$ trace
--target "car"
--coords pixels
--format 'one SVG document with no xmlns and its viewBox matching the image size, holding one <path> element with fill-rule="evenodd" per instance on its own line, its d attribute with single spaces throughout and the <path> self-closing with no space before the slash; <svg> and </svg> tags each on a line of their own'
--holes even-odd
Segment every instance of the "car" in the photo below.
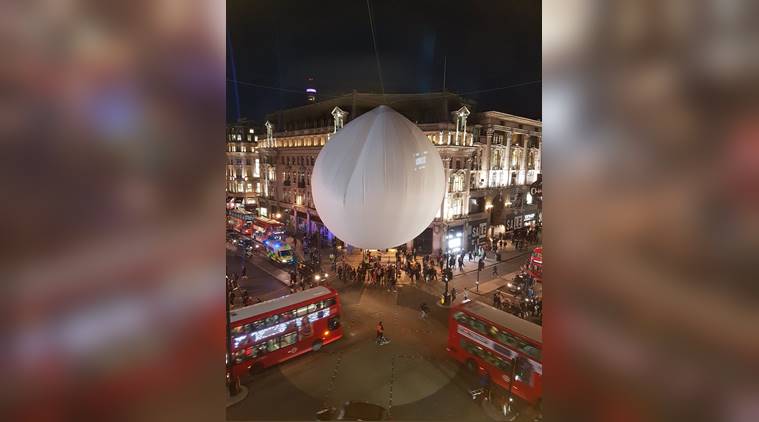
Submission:
<svg viewBox="0 0 759 422">
<path fill-rule="evenodd" d="M 328 279 L 328 273 L 320 269 L 319 267 L 309 263 L 300 263 L 297 265 L 298 271 L 303 279 L 307 280 L 311 280 L 318 284 Z"/>
<path fill-rule="evenodd" d="M 387 420 L 388 416 L 387 409 L 381 406 L 367 402 L 357 401 L 347 401 L 340 409 L 332 408 L 323 409 L 317 413 L 317 420 L 324 421 L 334 420 L 343 421 L 376 421 Z"/>
</svg>

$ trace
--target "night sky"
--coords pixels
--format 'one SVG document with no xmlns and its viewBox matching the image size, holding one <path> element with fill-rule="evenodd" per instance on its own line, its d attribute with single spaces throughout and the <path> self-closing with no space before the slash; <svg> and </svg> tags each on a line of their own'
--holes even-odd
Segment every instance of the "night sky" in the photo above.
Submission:
<svg viewBox="0 0 759 422">
<path fill-rule="evenodd" d="M 448 1 L 444 0 L 370 0 L 385 93 L 417 93 L 442 91 L 443 85 L 443 62 L 447 55 L 446 89 L 476 101 L 478 111 L 495 110 L 536 119 L 541 119 L 541 87 L 539 82 L 511 88 L 479 93 L 470 92 L 541 80 L 541 18 L 539 1 L 517 0 Z M 228 43 L 231 39 L 239 95 L 240 115 L 260 123 L 265 114 L 276 110 L 305 104 L 305 89 L 308 77 L 313 77 L 321 99 L 349 93 L 354 89 L 360 92 L 381 92 L 373 46 L 366 0 L 227 0 Z M 227 120 L 235 121 L 237 107 L 232 83 L 233 75 L 228 44 L 227 53 Z M 250 84 L 276 88 L 257 87 Z"/>
</svg>

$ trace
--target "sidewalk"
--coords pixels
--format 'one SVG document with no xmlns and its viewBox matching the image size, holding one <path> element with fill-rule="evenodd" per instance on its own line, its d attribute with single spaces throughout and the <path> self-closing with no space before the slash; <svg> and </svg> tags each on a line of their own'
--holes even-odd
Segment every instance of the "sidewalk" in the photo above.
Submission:
<svg viewBox="0 0 759 422">
<path fill-rule="evenodd" d="M 495 253 L 488 252 L 484 261 L 485 267 L 479 274 L 479 289 L 477 285 L 477 258 L 470 261 L 466 255 L 463 264 L 463 271 L 459 271 L 457 261 L 453 279 L 449 284 L 449 289 L 456 288 L 457 296 L 455 303 L 460 303 L 464 296 L 464 289 L 468 290 L 470 299 L 489 303 L 491 300 L 489 294 L 511 281 L 519 271 L 519 266 L 526 263 L 534 247 L 539 245 L 529 245 L 527 249 L 518 251 L 510 244 L 499 251 L 501 258 L 500 262 L 495 259 Z M 401 272 L 401 277 L 397 283 L 397 287 L 412 286 L 438 297 L 442 294 L 445 285 L 439 277 L 437 281 L 428 283 L 422 282 L 414 283 L 406 276 L 405 272 Z M 344 250 L 340 251 L 344 262 L 355 268 L 363 261 L 363 253 L 356 247 L 350 255 Z M 328 257 L 332 252 L 332 248 L 322 248 L 320 251 L 322 268 L 331 272 L 331 264 Z M 375 251 L 372 256 L 381 256 L 381 262 L 385 264 L 395 264 L 395 252 L 382 253 Z M 298 241 L 298 246 L 295 250 L 296 256 L 302 257 L 302 243 Z M 493 276 L 493 267 L 497 267 L 499 275 Z M 421 264 L 423 258 L 419 254 L 415 260 Z M 435 267 L 440 272 L 439 267 Z"/>
</svg>

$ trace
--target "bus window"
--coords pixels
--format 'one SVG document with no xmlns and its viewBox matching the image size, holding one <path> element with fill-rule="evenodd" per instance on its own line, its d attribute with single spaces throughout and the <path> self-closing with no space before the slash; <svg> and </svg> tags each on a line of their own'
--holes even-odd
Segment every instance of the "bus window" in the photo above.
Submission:
<svg viewBox="0 0 759 422">
<path fill-rule="evenodd" d="M 294 315 L 295 311 L 293 310 L 291 311 L 286 311 L 279 314 L 279 318 L 280 322 L 288 321 L 293 319 L 296 316 Z"/>
<path fill-rule="evenodd" d="M 498 365 L 499 369 L 503 371 L 505 373 L 510 374 L 512 370 L 510 362 L 502 358 L 501 358 Z"/>
<path fill-rule="evenodd" d="M 265 354 L 266 352 L 266 347 L 267 349 L 266 341 L 252 347 L 253 351 L 253 357 L 259 357 Z"/>
<path fill-rule="evenodd" d="M 454 320 L 455 320 L 460 323 L 463 323 L 465 320 L 465 314 L 462 312 L 456 312 L 453 316 Z"/>
<path fill-rule="evenodd" d="M 311 303 L 313 304 L 308 305 L 307 312 L 310 313 L 315 312 L 317 309 L 317 307 L 315 303 Z"/>
<path fill-rule="evenodd" d="M 533 370 L 532 366 L 528 360 L 524 357 L 518 356 L 515 363 L 516 366 L 515 371 L 515 377 L 520 381 L 528 384 L 532 386 L 533 384 L 532 376 Z"/>
<path fill-rule="evenodd" d="M 292 332 L 281 337 L 280 340 L 280 347 L 283 348 L 293 344 L 297 341 L 297 332 Z"/>
<path fill-rule="evenodd" d="M 533 358 L 540 360 L 541 358 L 541 351 L 538 349 L 530 345 L 526 345 L 523 347 L 523 351 Z"/>
<path fill-rule="evenodd" d="M 307 307 L 303 307 L 298 309 L 297 308 L 296 317 L 301 317 L 305 316 L 308 312 L 308 308 Z"/>
<path fill-rule="evenodd" d="M 279 345 L 278 338 L 272 338 L 267 341 L 267 350 L 268 352 L 272 352 L 278 350 L 280 346 Z"/>
<path fill-rule="evenodd" d="M 257 320 L 250 324 L 248 324 L 248 332 L 256 332 L 265 327 L 265 323 L 264 320 Z"/>
<path fill-rule="evenodd" d="M 279 316 L 277 315 L 273 315 L 265 319 L 265 325 L 266 327 L 270 327 L 277 324 L 279 319 Z"/>
<path fill-rule="evenodd" d="M 481 334 L 486 335 L 488 334 L 488 329 L 486 324 L 478 320 L 474 319 L 473 318 L 470 322 L 472 328 L 477 331 Z"/>
<path fill-rule="evenodd" d="M 336 316 L 331 318 L 328 320 L 328 327 L 330 330 L 334 330 L 338 328 L 340 324 L 339 317 L 340 316 Z"/>
<path fill-rule="evenodd" d="M 336 302 L 335 298 L 330 298 L 325 301 L 325 307 L 331 307 L 335 305 L 336 303 Z"/>
</svg>

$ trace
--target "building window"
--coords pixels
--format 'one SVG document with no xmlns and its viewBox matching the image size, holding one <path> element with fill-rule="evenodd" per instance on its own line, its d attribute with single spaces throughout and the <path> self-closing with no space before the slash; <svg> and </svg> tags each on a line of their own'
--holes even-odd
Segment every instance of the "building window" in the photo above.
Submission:
<svg viewBox="0 0 759 422">
<path fill-rule="evenodd" d="M 459 174 L 455 174 L 457 175 L 452 176 L 452 182 L 451 180 L 452 190 L 454 192 L 460 192 L 464 190 L 464 179 L 463 175 Z"/>
<path fill-rule="evenodd" d="M 260 163 L 258 158 L 256 158 L 254 163 L 254 167 L 253 176 L 256 177 L 260 177 Z"/>
<path fill-rule="evenodd" d="M 302 205 L 303 203 L 303 199 L 302 195 L 297 195 L 296 198 L 296 204 L 298 205 Z"/>
<path fill-rule="evenodd" d="M 462 199 L 459 197 L 452 197 L 448 211 L 448 217 L 453 218 L 457 217 L 461 215 L 463 211 L 462 203 Z"/>
</svg>

